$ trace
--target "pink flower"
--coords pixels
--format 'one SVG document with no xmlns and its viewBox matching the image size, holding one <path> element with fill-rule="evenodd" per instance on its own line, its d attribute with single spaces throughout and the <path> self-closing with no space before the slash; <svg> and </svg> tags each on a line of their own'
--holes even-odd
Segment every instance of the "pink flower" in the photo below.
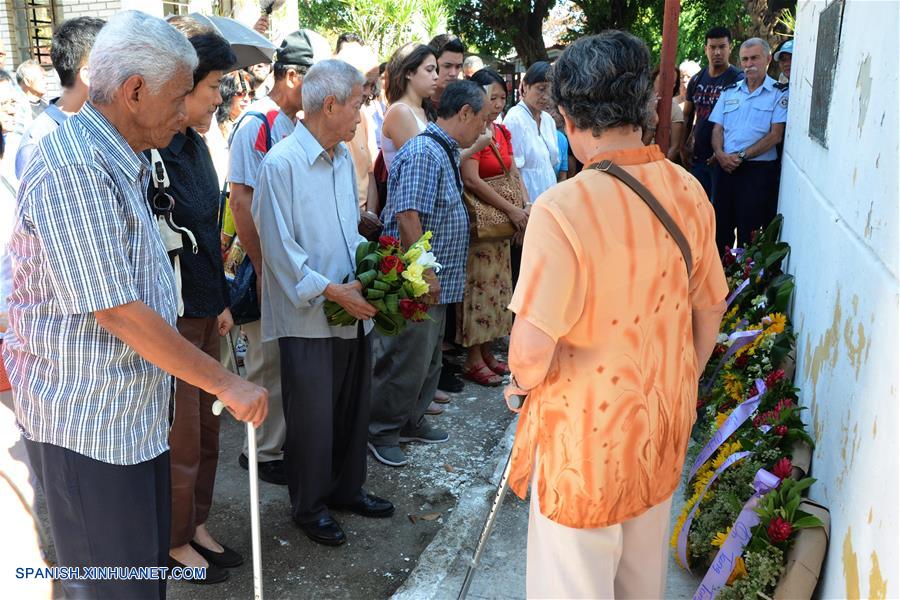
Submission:
<svg viewBox="0 0 900 600">
<path fill-rule="evenodd" d="M 792 533 L 793 529 L 791 523 L 775 515 L 771 520 L 767 528 L 767 531 L 770 541 L 776 544 L 786 541 Z"/>
<path fill-rule="evenodd" d="M 781 479 L 785 479 L 791 476 L 793 466 L 790 459 L 786 457 L 783 457 L 776 462 L 772 469 L 772 473 Z"/>
</svg>

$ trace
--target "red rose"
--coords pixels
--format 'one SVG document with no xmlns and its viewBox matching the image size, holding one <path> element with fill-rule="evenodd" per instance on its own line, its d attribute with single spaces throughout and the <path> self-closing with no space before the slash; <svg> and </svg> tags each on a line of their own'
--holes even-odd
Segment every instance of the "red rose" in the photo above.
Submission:
<svg viewBox="0 0 900 600">
<path fill-rule="evenodd" d="M 722 344 L 717 344 L 714 348 L 713 355 L 716 356 L 720 356 L 724 355 L 727 351 L 726 345 Z"/>
<path fill-rule="evenodd" d="M 781 479 L 785 479 L 790 477 L 792 472 L 792 464 L 790 459 L 786 457 L 783 457 L 776 462 L 772 469 L 772 473 Z"/>
<path fill-rule="evenodd" d="M 724 267 L 728 267 L 734 264 L 736 259 L 734 255 L 730 252 L 727 248 L 722 261 Z"/>
<path fill-rule="evenodd" d="M 399 307 L 401 315 L 406 319 L 410 320 L 414 317 L 417 303 L 415 301 L 408 299 L 399 299 Z"/>
<path fill-rule="evenodd" d="M 788 429 L 786 425 L 779 425 L 774 428 L 774 432 L 775 434 L 780 436 L 784 436 L 788 433 Z"/>
<path fill-rule="evenodd" d="M 403 272 L 404 266 L 402 260 L 397 256 L 393 255 L 389 255 L 382 258 L 380 267 L 383 274 L 388 274 L 394 269 L 398 275 Z"/>
<path fill-rule="evenodd" d="M 394 247 L 396 248 L 400 248 L 400 241 L 396 238 L 392 236 L 384 235 L 379 237 L 379 245 L 385 248 L 390 248 Z"/>
<path fill-rule="evenodd" d="M 749 355 L 743 354 L 736 358 L 734 363 L 736 367 L 740 369 L 744 369 L 747 365 L 749 361 Z"/>
<path fill-rule="evenodd" d="M 769 374 L 766 378 L 765 381 L 767 388 L 771 388 L 779 382 L 785 377 L 785 373 L 783 369 L 779 369 Z"/>
<path fill-rule="evenodd" d="M 767 532 L 771 542 L 776 544 L 781 543 L 787 540 L 793 531 L 791 523 L 775 515 L 771 520 L 767 528 Z"/>
<path fill-rule="evenodd" d="M 419 302 L 414 302 L 414 313 L 410 319 L 415 322 L 420 322 L 425 320 L 427 316 L 428 307 L 426 304 Z"/>
</svg>

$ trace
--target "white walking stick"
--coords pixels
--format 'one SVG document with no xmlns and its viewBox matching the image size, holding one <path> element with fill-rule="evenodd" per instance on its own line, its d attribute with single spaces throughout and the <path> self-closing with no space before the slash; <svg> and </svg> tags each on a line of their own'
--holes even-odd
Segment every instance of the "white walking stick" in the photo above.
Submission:
<svg viewBox="0 0 900 600">
<path fill-rule="evenodd" d="M 252 423 L 246 422 L 246 433 L 248 441 L 248 457 L 251 515 L 251 535 L 254 588 L 254 600 L 263 600 L 263 586 L 262 575 L 259 506 L 257 453 L 256 434 Z M 219 416 L 225 407 L 221 401 L 216 400 L 213 405 L 212 410 L 215 415 Z M 228 337 L 236 371 L 238 367 L 237 359 L 230 331 Z"/>
</svg>

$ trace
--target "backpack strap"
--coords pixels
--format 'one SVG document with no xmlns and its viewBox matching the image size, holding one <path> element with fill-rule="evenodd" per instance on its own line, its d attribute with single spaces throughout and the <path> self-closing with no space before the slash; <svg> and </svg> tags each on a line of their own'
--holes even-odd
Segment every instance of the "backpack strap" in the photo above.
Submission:
<svg viewBox="0 0 900 600">
<path fill-rule="evenodd" d="M 460 193 L 462 193 L 463 186 L 460 177 L 458 165 L 456 164 L 452 149 L 446 141 L 439 136 L 427 130 L 419 134 L 421 136 L 428 137 L 436 141 L 445 151 L 447 155 L 453 171 L 457 188 Z"/>
<path fill-rule="evenodd" d="M 266 152 L 270 150 L 273 144 L 271 127 L 266 116 L 262 113 L 257 111 L 246 111 L 238 120 L 233 127 L 228 139 L 228 147 L 230 148 L 234 137 L 244 119 L 248 117 L 253 117 L 260 120 L 266 133 Z M 220 192 L 219 201 L 218 228 L 221 233 L 222 230 L 225 210 L 225 206 L 228 196 L 228 183 L 227 176 Z"/>
<path fill-rule="evenodd" d="M 618 179 L 634 191 L 648 206 L 663 225 L 678 246 L 683 256 L 689 279 L 691 275 L 693 263 L 692 255 L 688 241 L 672 217 L 651 192 L 638 180 L 622 168 L 609 160 L 604 160 L 587 166 L 588 168 L 604 172 Z"/>
</svg>

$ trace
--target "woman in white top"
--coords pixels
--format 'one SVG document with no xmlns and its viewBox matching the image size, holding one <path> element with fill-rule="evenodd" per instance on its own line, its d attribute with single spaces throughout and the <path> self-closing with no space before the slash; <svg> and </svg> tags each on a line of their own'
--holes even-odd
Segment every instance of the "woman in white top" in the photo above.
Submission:
<svg viewBox="0 0 900 600">
<path fill-rule="evenodd" d="M 437 69 L 437 58 L 434 50 L 430 46 L 419 44 L 406 44 L 395 52 L 387 66 L 387 85 L 386 94 L 389 106 L 384 118 L 382 129 L 382 150 L 385 166 L 389 171 L 395 155 L 406 141 L 424 131 L 429 118 L 426 108 L 430 109 L 430 97 L 436 88 L 438 78 Z"/>
<path fill-rule="evenodd" d="M 548 77 L 550 64 L 542 60 L 532 65 L 527 71 L 523 79 L 523 91 L 521 101 L 509 110 L 503 122 L 512 135 L 512 140 L 515 162 L 520 171 L 531 202 L 535 202 L 542 193 L 557 182 L 555 167 L 560 161 L 555 123 L 547 111 L 551 103 Z"/>
</svg>

